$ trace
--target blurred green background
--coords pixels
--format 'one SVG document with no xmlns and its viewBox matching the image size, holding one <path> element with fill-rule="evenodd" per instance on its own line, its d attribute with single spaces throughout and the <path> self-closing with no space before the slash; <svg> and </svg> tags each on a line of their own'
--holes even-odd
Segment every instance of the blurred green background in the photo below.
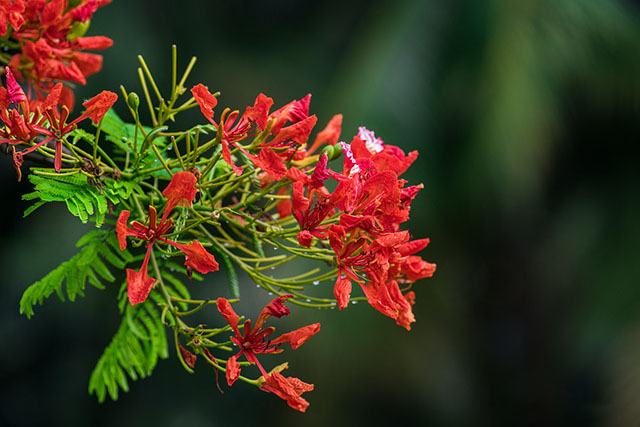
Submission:
<svg viewBox="0 0 640 427">
<path fill-rule="evenodd" d="M 409 228 L 415 238 L 432 238 L 422 257 L 439 265 L 435 277 L 417 283 L 416 323 L 409 333 L 363 303 L 343 311 L 292 309 L 292 316 L 275 324 L 283 331 L 321 320 L 323 330 L 303 347 L 266 362 L 271 366 L 289 359 L 289 374 L 317 384 L 307 414 L 298 414 L 277 398 L 240 383 L 219 393 L 211 370 L 203 365 L 190 377 L 174 358 L 160 363 L 152 377 L 138 382 L 116 402 L 97 403 L 86 391 L 90 370 L 120 323 L 114 301 L 118 286 L 102 292 L 89 288 L 86 298 L 72 304 L 50 298 L 30 322 L 17 311 L 22 290 L 74 253 L 74 242 L 87 230 L 61 206 L 43 207 L 24 220 L 20 194 L 30 191 L 29 182 L 17 183 L 9 158 L 0 159 L 2 218 L 0 254 L 0 426 L 114 426 L 345 425 L 501 426 L 527 425 L 640 426 L 640 47 L 639 2 L 598 0 L 306 1 L 116 1 L 95 14 L 89 34 L 110 36 L 116 44 L 104 53 L 104 70 L 77 91 L 80 100 L 105 89 L 116 91 L 120 84 L 137 91 L 136 56 L 143 53 L 161 87 L 169 87 L 170 44 L 178 44 L 181 68 L 193 54 L 199 58 L 189 84 L 203 83 L 221 92 L 220 105 L 243 109 L 262 91 L 281 105 L 312 92 L 312 112 L 318 115 L 320 129 L 334 113 L 344 113 L 343 138 L 348 140 L 364 124 L 387 142 L 421 154 L 405 177 L 411 182 L 426 185 L 414 203 Z M 270 298 L 245 281 L 242 290 L 254 313 Z M 223 281 L 210 274 L 201 286 L 225 289 Z"/>
</svg>

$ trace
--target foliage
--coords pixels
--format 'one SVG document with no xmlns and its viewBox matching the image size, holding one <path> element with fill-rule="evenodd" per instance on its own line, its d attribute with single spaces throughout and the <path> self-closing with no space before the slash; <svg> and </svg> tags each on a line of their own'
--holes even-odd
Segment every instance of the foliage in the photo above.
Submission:
<svg viewBox="0 0 640 427">
<path fill-rule="evenodd" d="M 29 318 L 34 314 L 33 307 L 37 304 L 42 304 L 43 300 L 55 292 L 61 301 L 65 300 L 63 285 L 69 300 L 73 302 L 77 295 L 84 296 L 84 291 L 87 281 L 93 286 L 99 289 L 104 289 L 104 281 L 113 282 L 115 278 L 105 263 L 107 263 L 117 270 L 122 270 L 134 257 L 127 251 L 121 251 L 118 247 L 117 237 L 113 231 L 105 231 L 95 230 L 86 234 L 77 242 L 76 247 L 81 248 L 80 252 L 26 289 L 20 301 L 20 313 L 25 315 Z"/>
</svg>

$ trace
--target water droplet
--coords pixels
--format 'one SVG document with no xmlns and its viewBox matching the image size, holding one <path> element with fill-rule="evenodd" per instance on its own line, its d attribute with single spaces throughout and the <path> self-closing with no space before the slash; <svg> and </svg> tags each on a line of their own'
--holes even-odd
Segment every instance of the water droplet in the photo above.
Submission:
<svg viewBox="0 0 640 427">
<path fill-rule="evenodd" d="M 311 299 L 306 299 L 306 302 L 311 302 Z"/>
<path fill-rule="evenodd" d="M 256 285 L 257 288 L 260 288 L 260 285 Z"/>
<path fill-rule="evenodd" d="M 331 305 L 334 306 L 336 305 L 336 302 L 331 302 Z"/>
<path fill-rule="evenodd" d="M 272 292 L 268 292 L 268 296 L 269 294 L 270 296 L 274 294 Z"/>
<path fill-rule="evenodd" d="M 227 243 L 226 241 L 224 244 L 225 247 L 228 247 L 229 245 L 228 241 Z"/>
<path fill-rule="evenodd" d="M 351 302 L 353 305 L 357 304 L 357 301 L 353 301 Z"/>
<path fill-rule="evenodd" d="M 336 308 L 334 307 L 333 305 L 331 308 L 332 310 Z"/>
<path fill-rule="evenodd" d="M 278 250 L 278 247 L 273 247 L 273 250 Z"/>
<path fill-rule="evenodd" d="M 275 270 L 275 267 L 270 267 L 271 270 Z"/>
<path fill-rule="evenodd" d="M 170 271 L 173 272 L 176 270 L 174 268 L 170 268 Z"/>
<path fill-rule="evenodd" d="M 316 280 L 311 283 L 315 286 L 318 286 L 320 282 L 317 280 Z"/>
</svg>

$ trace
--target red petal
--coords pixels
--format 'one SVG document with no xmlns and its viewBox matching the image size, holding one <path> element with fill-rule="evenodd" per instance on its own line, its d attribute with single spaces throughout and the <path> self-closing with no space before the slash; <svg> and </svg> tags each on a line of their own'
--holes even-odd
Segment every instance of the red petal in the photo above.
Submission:
<svg viewBox="0 0 640 427">
<path fill-rule="evenodd" d="M 198 84 L 191 89 L 191 92 L 196 101 L 199 105 L 202 113 L 210 122 L 214 116 L 213 110 L 217 104 L 217 98 L 211 94 L 205 86 L 201 84 Z"/>
<path fill-rule="evenodd" d="M 179 350 L 182 356 L 186 363 L 189 367 L 194 368 L 197 359 L 197 355 L 192 353 L 185 348 L 179 343 L 178 346 L 179 346 Z"/>
<path fill-rule="evenodd" d="M 130 211 L 126 210 L 122 210 L 120 214 L 117 221 L 116 227 L 117 235 L 119 243 L 120 250 L 125 250 L 127 246 L 126 236 L 129 235 L 128 230 L 128 219 L 130 215 Z"/>
<path fill-rule="evenodd" d="M 407 279 L 412 282 L 423 278 L 432 277 L 436 269 L 436 265 L 425 261 L 419 256 L 409 256 L 402 265 L 401 268 L 402 273 L 406 275 Z"/>
<path fill-rule="evenodd" d="M 72 60 L 73 64 L 75 64 L 85 78 L 96 73 L 101 70 L 103 61 L 102 55 L 95 54 L 91 53 L 80 52 L 76 52 Z"/>
<path fill-rule="evenodd" d="M 184 265 L 191 267 L 203 274 L 210 272 L 216 271 L 220 268 L 212 255 L 206 251 L 202 245 L 195 239 L 191 244 L 180 244 L 171 242 L 169 243 L 185 253 L 186 256 Z"/>
<path fill-rule="evenodd" d="M 228 165 L 233 169 L 237 176 L 241 175 L 243 171 L 242 167 L 235 165 L 232 159 L 228 140 L 224 138 L 221 140 L 222 152 L 223 158 Z"/>
<path fill-rule="evenodd" d="M 221 297 L 217 299 L 216 304 L 219 311 L 232 328 L 235 334 L 239 337 L 242 337 L 237 326 L 240 318 L 235 312 L 228 301 L 224 298 Z"/>
<path fill-rule="evenodd" d="M 293 213 L 297 220 L 300 225 L 304 222 L 304 214 L 308 212 L 310 205 L 309 199 L 304 196 L 304 185 L 300 182 L 294 182 L 292 186 L 293 186 L 293 193 L 291 201 L 292 205 Z"/>
<path fill-rule="evenodd" d="M 237 356 L 235 355 L 228 359 L 226 366 L 226 376 L 228 385 L 232 387 L 233 383 L 239 378 L 241 372 L 241 368 L 237 361 Z"/>
<path fill-rule="evenodd" d="M 162 194 L 167 198 L 167 201 L 160 224 L 164 223 L 169 213 L 177 206 L 190 207 L 196 195 L 197 191 L 195 186 L 197 179 L 193 173 L 180 171 L 174 174 L 168 186 L 164 190 Z"/>
<path fill-rule="evenodd" d="M 326 153 L 323 153 L 319 160 L 313 173 L 311 176 L 309 187 L 312 188 L 319 188 L 324 186 L 324 181 L 330 178 L 330 176 L 327 171 L 327 167 L 328 157 Z"/>
<path fill-rule="evenodd" d="M 301 230 L 297 235 L 297 239 L 299 243 L 302 247 L 310 248 L 314 236 L 307 230 Z"/>
<path fill-rule="evenodd" d="M 131 305 L 135 305 L 144 302 L 147 298 L 155 282 L 155 279 L 149 276 L 147 271 L 149 258 L 151 249 L 151 245 L 149 245 L 146 256 L 140 271 L 136 272 L 135 270 L 129 269 L 126 270 L 127 275 L 128 297 Z"/>
<path fill-rule="evenodd" d="M 334 145 L 337 143 L 340 136 L 343 117 L 342 114 L 335 114 L 323 130 L 317 134 L 313 144 L 308 151 L 310 153 L 314 152 L 321 145 L 326 143 L 330 145 Z"/>
<path fill-rule="evenodd" d="M 317 117 L 313 115 L 301 121 L 280 130 L 276 136 L 267 144 L 271 145 L 281 141 L 291 140 L 296 142 L 299 144 L 304 144 L 307 140 L 311 132 L 317 121 Z"/>
<path fill-rule="evenodd" d="M 65 0 L 52 0 L 43 7 L 40 18 L 40 22 L 42 27 L 46 27 L 55 24 L 61 17 L 65 7 Z"/>
<path fill-rule="evenodd" d="M 252 160 L 255 166 L 263 170 L 270 176 L 277 180 L 281 180 L 287 173 L 287 169 L 282 160 L 273 150 L 265 148 L 259 152 L 258 156 L 252 157 Z"/>
<path fill-rule="evenodd" d="M 340 310 L 346 308 L 349 302 L 352 289 L 352 285 L 351 280 L 348 276 L 343 278 L 338 278 L 335 284 L 334 289 L 334 295 L 338 304 Z"/>
<path fill-rule="evenodd" d="M 77 44 L 78 48 L 82 50 L 102 50 L 111 47 L 113 44 L 113 40 L 107 37 L 103 36 L 91 36 L 89 37 L 80 37 L 74 40 L 74 44 Z"/>
<path fill-rule="evenodd" d="M 294 350 L 303 344 L 320 330 L 320 323 L 316 323 L 298 329 L 294 331 L 284 334 L 277 338 L 271 341 L 271 344 L 289 343 Z"/>
<path fill-rule="evenodd" d="M 268 317 L 273 316 L 280 318 L 285 315 L 288 315 L 290 312 L 289 308 L 283 304 L 286 300 L 293 297 L 293 295 L 283 295 L 277 297 L 267 304 L 261 312 L 259 316 L 253 329 L 254 331 L 258 331 L 262 326 Z"/>
<path fill-rule="evenodd" d="M 264 95 L 265 94 L 260 93 L 257 97 L 254 103 L 253 107 L 247 107 L 243 115 L 244 118 L 252 121 L 256 123 L 261 131 L 266 128 L 267 121 L 269 113 L 269 110 L 273 104 L 273 99 Z"/>
<path fill-rule="evenodd" d="M 63 86 L 61 83 L 57 83 L 51 90 L 43 102 L 41 106 L 42 110 L 45 110 L 49 108 L 54 108 L 58 105 Z"/>
<path fill-rule="evenodd" d="M 292 377 L 286 378 L 278 372 L 275 372 L 265 377 L 265 384 L 261 388 L 262 390 L 274 393 L 279 397 L 287 401 L 287 404 L 294 409 L 304 413 L 309 405 L 309 403 L 300 396 L 304 392 L 313 390 L 313 385 L 305 383 L 297 378 Z"/>
<path fill-rule="evenodd" d="M 426 239 L 415 240 L 404 243 L 398 247 L 398 251 L 401 256 L 407 256 L 412 255 L 422 250 L 429 244 L 430 240 L 429 238 L 424 238 Z"/>
<path fill-rule="evenodd" d="M 23 90 L 16 80 L 10 68 L 7 65 L 6 70 L 6 84 L 8 93 L 9 101 L 15 104 L 28 100 Z"/>
<path fill-rule="evenodd" d="M 108 91 L 104 91 L 81 104 L 87 108 L 83 114 L 73 121 L 74 124 L 89 117 L 96 125 L 101 120 L 106 113 L 113 105 L 117 99 L 117 95 L 115 93 Z"/>
</svg>

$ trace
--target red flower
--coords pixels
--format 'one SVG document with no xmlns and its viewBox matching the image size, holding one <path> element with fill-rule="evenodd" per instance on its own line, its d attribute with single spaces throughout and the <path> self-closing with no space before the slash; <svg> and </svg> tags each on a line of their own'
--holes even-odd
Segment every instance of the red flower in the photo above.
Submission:
<svg viewBox="0 0 640 427">
<path fill-rule="evenodd" d="M 294 377 L 288 377 L 286 378 L 278 372 L 274 372 L 269 375 L 264 377 L 265 382 L 261 387 L 262 390 L 276 394 L 279 397 L 287 401 L 287 404 L 292 408 L 301 412 L 305 412 L 309 404 L 305 399 L 301 397 L 302 393 L 314 390 L 314 385 L 306 383 Z"/>
<path fill-rule="evenodd" d="M 134 221 L 127 225 L 130 211 L 124 210 L 119 214 L 116 229 L 121 250 L 126 249 L 126 236 L 132 236 L 148 242 L 146 246 L 147 250 L 141 269 L 138 273 L 131 269 L 127 269 L 128 296 L 131 304 L 135 305 L 146 300 L 155 282 L 154 278 L 147 275 L 148 263 L 152 247 L 154 242 L 168 244 L 175 247 L 185 253 L 185 265 L 205 274 L 205 273 L 218 270 L 219 266 L 212 255 L 208 253 L 200 243 L 196 240 L 189 244 L 181 244 L 162 237 L 170 231 L 173 226 L 172 220 L 167 218 L 172 209 L 178 205 L 186 207 L 190 206 L 196 194 L 195 184 L 197 180 L 191 172 L 178 172 L 173 175 L 170 183 L 163 192 L 167 200 L 161 220 L 157 224 L 157 214 L 154 206 L 149 206 L 149 226 Z"/>
<path fill-rule="evenodd" d="M 231 337 L 232 342 L 240 348 L 240 352 L 230 358 L 227 363 L 227 381 L 230 386 L 236 381 L 240 374 L 241 367 L 236 360 L 244 354 L 248 361 L 257 365 L 265 379 L 270 377 L 258 360 L 256 356 L 262 354 L 279 353 L 283 351 L 279 346 L 284 343 L 289 343 L 293 350 L 297 348 L 318 332 L 321 328 L 319 323 L 312 324 L 283 335 L 275 339 L 270 340 L 266 338 L 275 331 L 274 327 L 263 328 L 264 323 L 271 315 L 279 318 L 290 313 L 289 309 L 282 303 L 293 295 L 284 295 L 276 298 L 265 306 L 252 328 L 251 320 L 245 320 L 242 334 L 238 326 L 239 317 L 225 298 L 218 298 L 216 307 L 230 325 L 235 335 Z"/>
<path fill-rule="evenodd" d="M 61 97 L 63 87 L 61 83 L 56 84 L 43 101 L 36 101 L 32 103 L 36 111 L 31 115 L 29 103 L 24 93 L 16 81 L 9 67 L 6 67 L 7 73 L 7 96 L 0 96 L 5 99 L 0 103 L 5 104 L 7 99 L 10 103 L 20 102 L 22 115 L 15 109 L 10 110 L 8 117 L 6 108 L 0 111 L 0 118 L 4 121 L 8 131 L 0 131 L 0 135 L 8 139 L 0 140 L 0 143 L 6 143 L 15 144 L 32 142 L 36 136 L 41 135 L 46 137 L 34 145 L 22 151 L 22 155 L 32 152 L 53 140 L 56 140 L 54 167 L 59 172 L 61 168 L 62 158 L 62 138 L 76 127 L 77 123 L 89 117 L 96 123 L 101 120 L 105 113 L 110 109 L 117 99 L 117 94 L 108 91 L 104 91 L 84 103 L 88 110 L 70 123 L 65 123 L 69 115 L 69 109 L 64 105 L 59 113 L 57 108 Z"/>
</svg>

